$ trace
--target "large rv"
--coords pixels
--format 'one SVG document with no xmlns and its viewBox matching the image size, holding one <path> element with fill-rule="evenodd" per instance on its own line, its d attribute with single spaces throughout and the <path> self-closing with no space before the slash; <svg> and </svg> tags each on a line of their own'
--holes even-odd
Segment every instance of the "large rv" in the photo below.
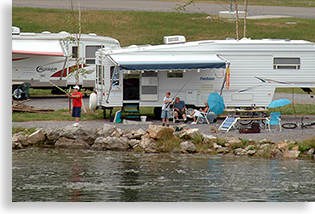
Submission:
<svg viewBox="0 0 315 214">
<path fill-rule="evenodd" d="M 74 75 L 70 75 L 76 63 L 78 56 L 80 60 L 79 67 L 86 70 L 86 76 L 79 76 L 79 84 L 83 87 L 93 89 L 95 82 L 95 50 L 102 48 L 108 49 L 117 48 L 121 48 L 118 40 L 108 37 L 99 36 L 95 34 L 82 34 L 80 40 L 79 51 L 78 48 L 77 42 L 73 42 L 77 37 L 78 35 L 66 33 L 68 32 L 53 33 L 46 31 L 39 33 L 22 33 L 18 27 L 12 27 L 12 72 L 13 92 L 19 85 L 19 83 L 30 83 L 32 88 L 55 88 L 49 81 L 57 85 L 63 89 L 76 84 L 76 81 Z"/>
<path fill-rule="evenodd" d="M 123 107 L 129 103 L 135 104 L 141 107 L 155 107 L 156 116 L 159 116 L 162 103 L 166 92 L 171 91 L 171 97 L 177 96 L 186 102 L 186 106 L 191 109 L 203 106 L 210 93 L 216 92 L 223 97 L 226 107 L 248 107 L 252 106 L 267 107 L 272 100 L 276 87 L 301 87 L 306 88 L 315 87 L 315 45 L 311 42 L 299 40 L 288 40 L 268 39 L 256 40 L 246 39 L 236 40 L 232 39 L 222 40 L 213 40 L 186 42 L 183 36 L 164 37 L 165 44 L 145 47 L 132 46 L 118 50 L 100 50 L 96 52 L 96 78 L 95 89 L 97 93 L 97 102 L 95 106 L 101 107 L 105 110 L 115 107 Z"/>
</svg>

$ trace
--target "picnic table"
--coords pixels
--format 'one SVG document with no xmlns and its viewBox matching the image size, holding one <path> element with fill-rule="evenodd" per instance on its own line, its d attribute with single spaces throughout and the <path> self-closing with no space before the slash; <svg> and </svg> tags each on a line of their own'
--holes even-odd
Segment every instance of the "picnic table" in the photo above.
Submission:
<svg viewBox="0 0 315 214">
<path fill-rule="evenodd" d="M 243 109 L 225 109 L 224 112 L 228 114 L 230 117 L 234 118 L 239 117 L 238 122 L 243 125 L 245 125 L 249 124 L 254 121 L 258 121 L 261 127 L 265 126 L 264 125 L 264 121 L 266 118 L 266 112 L 269 110 L 267 109 L 260 108 L 258 109 L 247 109 L 249 110 Z"/>
</svg>

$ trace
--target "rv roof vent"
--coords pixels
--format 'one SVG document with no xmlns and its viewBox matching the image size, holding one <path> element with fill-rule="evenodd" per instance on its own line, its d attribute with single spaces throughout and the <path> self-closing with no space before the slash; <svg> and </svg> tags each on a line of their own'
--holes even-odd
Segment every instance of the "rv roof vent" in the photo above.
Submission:
<svg viewBox="0 0 315 214">
<path fill-rule="evenodd" d="M 61 31 L 60 33 L 59 31 L 59 34 L 64 35 L 70 34 L 69 33 L 65 31 Z"/>
<path fill-rule="evenodd" d="M 128 48 L 138 48 L 138 46 L 136 45 L 132 45 L 128 46 Z"/>
<path fill-rule="evenodd" d="M 93 33 L 89 33 L 88 35 L 90 36 L 97 37 L 97 34 Z"/>
<path fill-rule="evenodd" d="M 49 31 L 44 31 L 41 33 L 47 35 L 52 33 Z"/>
<path fill-rule="evenodd" d="M 181 43 L 185 43 L 186 41 L 185 36 L 179 35 L 175 35 L 177 36 L 164 36 L 164 44 L 170 44 Z"/>
<path fill-rule="evenodd" d="M 12 26 L 12 35 L 19 35 L 20 33 L 20 28 L 18 27 Z"/>
<path fill-rule="evenodd" d="M 285 39 L 286 42 L 290 42 L 290 39 L 288 38 Z"/>
<path fill-rule="evenodd" d="M 235 38 L 227 37 L 226 40 L 235 40 Z"/>
<path fill-rule="evenodd" d="M 24 33 L 20 33 L 21 36 L 35 36 L 36 34 L 32 32 L 28 32 Z"/>
</svg>

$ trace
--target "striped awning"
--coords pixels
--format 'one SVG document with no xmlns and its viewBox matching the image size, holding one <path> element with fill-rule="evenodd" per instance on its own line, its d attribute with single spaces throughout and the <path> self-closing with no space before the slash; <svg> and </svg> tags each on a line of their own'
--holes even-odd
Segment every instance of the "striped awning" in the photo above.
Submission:
<svg viewBox="0 0 315 214">
<path fill-rule="evenodd" d="M 113 61 L 115 61 L 120 68 L 120 70 L 155 70 L 188 69 L 204 69 L 221 68 L 226 69 L 226 62 L 218 57 L 217 55 L 213 54 L 158 54 L 149 54 L 145 55 L 141 54 L 132 54 L 115 54 L 109 55 Z"/>
</svg>

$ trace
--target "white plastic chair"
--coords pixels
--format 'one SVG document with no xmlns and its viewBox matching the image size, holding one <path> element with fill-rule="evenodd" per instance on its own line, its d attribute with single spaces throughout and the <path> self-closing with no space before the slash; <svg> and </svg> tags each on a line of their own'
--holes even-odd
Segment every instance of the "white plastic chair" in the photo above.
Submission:
<svg viewBox="0 0 315 214">
<path fill-rule="evenodd" d="M 208 124 L 210 124 L 210 123 L 207 116 L 208 116 L 208 115 L 210 111 L 210 109 L 205 113 L 206 112 L 201 112 L 200 110 L 200 114 L 202 115 L 198 116 L 197 117 L 196 123 L 199 123 L 197 122 L 201 121 L 201 119 L 205 119 Z"/>
</svg>

